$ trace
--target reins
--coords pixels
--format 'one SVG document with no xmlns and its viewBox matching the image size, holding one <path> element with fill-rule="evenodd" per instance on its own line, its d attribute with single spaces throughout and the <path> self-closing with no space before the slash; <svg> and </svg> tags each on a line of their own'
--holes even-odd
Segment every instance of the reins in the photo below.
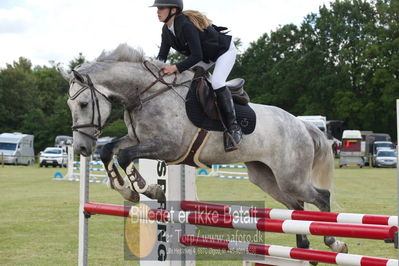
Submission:
<svg viewBox="0 0 399 266">
<path fill-rule="evenodd" d="M 176 83 L 177 79 L 177 75 L 178 74 L 174 73 L 174 78 L 172 82 L 168 82 L 163 78 L 167 75 L 163 73 L 161 69 L 159 69 L 157 74 L 153 72 L 153 71 L 148 65 L 149 63 L 153 64 L 147 60 L 146 59 L 143 63 L 144 68 L 148 70 L 150 73 L 155 79 L 151 84 L 138 93 L 140 101 L 139 100 L 140 103 L 129 107 L 133 108 L 133 109 L 145 103 L 165 92 L 171 90 L 171 89 L 175 91 L 175 93 L 185 101 L 185 99 L 178 93 L 173 89 L 176 87 L 182 86 L 186 86 L 188 85 L 184 85 L 192 80 L 187 80 L 183 82 L 179 83 Z M 160 83 L 166 86 L 158 91 L 143 99 L 142 100 L 141 96 L 153 87 L 156 83 Z"/>
<path fill-rule="evenodd" d="M 139 101 L 130 105 L 124 107 L 126 111 L 127 109 L 129 119 L 133 133 L 138 142 L 140 142 L 135 129 L 133 125 L 133 120 L 131 116 L 130 111 L 134 110 L 139 107 L 142 108 L 143 104 L 160 95 L 172 89 L 177 95 L 185 101 L 185 100 L 180 94 L 175 91 L 175 87 L 183 86 L 187 87 L 186 83 L 190 82 L 192 80 L 188 80 L 180 83 L 176 83 L 177 78 L 177 74 L 175 72 L 173 81 L 171 83 L 166 81 L 165 81 L 164 77 L 167 75 L 163 73 L 161 69 L 158 69 L 158 73 L 156 75 L 153 71 L 148 65 L 149 63 L 153 64 L 146 59 L 143 63 L 144 68 L 148 70 L 155 79 L 152 83 L 141 91 L 138 92 Z M 153 87 L 158 82 L 166 86 L 158 91 L 143 99 L 140 97 L 145 93 Z"/>
<path fill-rule="evenodd" d="M 141 108 L 143 104 L 160 95 L 172 89 L 175 93 L 185 101 L 185 100 L 180 94 L 175 91 L 175 87 L 184 86 L 188 87 L 185 84 L 190 82 L 192 80 L 188 80 L 180 83 L 176 83 L 177 79 L 177 73 L 174 74 L 174 78 L 172 82 L 168 82 L 163 78 L 167 75 L 163 73 L 161 69 L 159 69 L 157 74 L 147 65 L 151 63 L 147 59 L 143 63 L 144 68 L 150 72 L 150 73 L 155 79 L 152 83 L 141 91 L 139 91 L 137 96 L 139 100 L 132 104 L 124 105 L 124 111 L 128 111 L 130 123 L 134 134 L 137 140 L 139 141 L 135 129 L 133 125 L 133 120 L 131 116 L 130 111 L 134 110 L 139 107 Z M 96 141 L 101 134 L 103 129 L 118 118 L 116 115 L 113 119 L 109 119 L 101 126 L 101 115 L 99 103 L 97 93 L 104 97 L 107 101 L 111 103 L 111 100 L 104 94 L 94 87 L 94 85 L 89 75 L 86 73 L 87 82 L 87 86 L 83 84 L 82 88 L 77 91 L 73 96 L 68 95 L 70 100 L 75 100 L 81 93 L 87 89 L 90 89 L 92 105 L 92 115 L 91 122 L 87 124 L 73 125 L 72 130 L 77 132 L 90 138 Z M 150 90 L 156 83 L 161 83 L 167 87 L 162 88 L 150 95 L 142 99 L 142 95 Z M 93 136 L 79 129 L 88 128 L 92 127 L 96 130 Z M 98 115 L 97 120 L 97 124 L 95 124 L 95 112 L 96 108 Z"/>
</svg>

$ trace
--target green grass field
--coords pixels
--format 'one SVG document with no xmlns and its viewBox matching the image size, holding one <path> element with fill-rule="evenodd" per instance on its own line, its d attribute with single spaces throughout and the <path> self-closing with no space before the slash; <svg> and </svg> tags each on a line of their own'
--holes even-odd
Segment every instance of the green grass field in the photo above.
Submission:
<svg viewBox="0 0 399 266">
<path fill-rule="evenodd" d="M 41 168 L 35 166 L 10 166 L 0 167 L 0 214 L 0 265 L 73 265 L 77 263 L 78 216 L 79 186 L 78 182 L 52 181 L 52 177 L 57 170 L 65 174 L 66 170 L 57 168 Z M 334 190 L 333 211 L 392 215 L 396 215 L 396 169 L 391 169 L 350 168 L 346 169 L 336 169 Z M 137 262 L 124 261 L 123 245 L 124 223 L 122 218 L 107 216 L 94 216 L 90 221 L 89 254 L 89 264 L 94 265 L 137 265 Z M 231 180 L 208 177 L 197 177 L 198 198 L 202 201 L 264 201 L 266 207 L 277 208 L 284 208 L 247 180 Z M 350 253 L 363 255 L 393 258 L 397 257 L 398 251 L 393 248 L 393 244 L 386 244 L 382 241 L 344 238 L 339 238 L 348 243 Z M 118 204 L 124 204 L 118 193 L 110 190 L 103 184 L 90 184 L 90 201 Z M 295 237 L 291 235 L 266 233 L 266 242 L 270 244 L 290 246 L 295 246 Z M 312 249 L 327 250 L 319 236 L 310 236 Z M 198 261 L 197 265 L 242 265 L 241 261 L 225 262 Z"/>
</svg>

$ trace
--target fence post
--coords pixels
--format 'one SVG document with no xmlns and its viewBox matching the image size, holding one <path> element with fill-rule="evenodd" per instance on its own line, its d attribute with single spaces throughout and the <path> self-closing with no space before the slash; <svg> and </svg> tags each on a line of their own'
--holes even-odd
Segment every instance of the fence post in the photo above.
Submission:
<svg viewBox="0 0 399 266">
<path fill-rule="evenodd" d="M 397 151 L 397 166 L 396 164 L 397 170 L 397 210 L 398 216 L 399 214 L 399 99 L 396 100 L 397 114 L 397 147 L 396 145 Z M 398 236 L 398 231 L 396 234 L 397 238 Z M 399 248 L 398 250 L 398 258 L 399 256 Z M 398 217 L 399 220 L 399 216 Z"/>
<path fill-rule="evenodd" d="M 71 146 L 67 146 L 68 153 L 67 166 L 67 171 L 66 178 L 74 178 L 73 174 L 74 160 L 74 154 L 73 147 Z"/>
<path fill-rule="evenodd" d="M 84 266 L 88 265 L 88 217 L 84 212 L 84 205 L 88 202 L 89 198 L 89 169 L 90 157 L 85 157 L 81 155 L 80 158 L 80 185 L 79 220 L 79 241 L 78 264 L 80 266 Z"/>
</svg>

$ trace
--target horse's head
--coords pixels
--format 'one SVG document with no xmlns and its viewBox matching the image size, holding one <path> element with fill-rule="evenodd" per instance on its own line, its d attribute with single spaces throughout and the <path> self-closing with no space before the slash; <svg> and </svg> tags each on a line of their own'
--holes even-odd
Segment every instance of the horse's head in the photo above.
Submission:
<svg viewBox="0 0 399 266">
<path fill-rule="evenodd" d="M 99 84 L 95 84 L 95 81 L 91 79 L 90 74 L 81 74 L 78 69 L 73 71 L 73 76 L 69 79 L 70 84 L 69 93 L 68 105 L 71 111 L 73 124 L 72 126 L 73 134 L 73 146 L 75 152 L 85 156 L 91 155 L 95 147 L 97 139 L 101 133 L 111 112 L 111 102 L 105 91 L 109 91 Z"/>
<path fill-rule="evenodd" d="M 60 71 L 63 76 L 68 80 L 70 84 L 68 104 L 72 114 L 73 126 L 72 124 L 73 134 L 74 152 L 87 156 L 91 155 L 95 146 L 97 138 L 106 124 L 108 118 L 111 112 L 111 103 L 110 98 L 123 105 L 126 110 L 139 110 L 145 102 L 149 101 L 156 97 L 173 88 L 177 84 L 181 82 L 183 85 L 188 80 L 186 76 L 177 78 L 176 76 L 164 77 L 160 70 L 161 62 L 147 62 L 143 52 L 139 49 L 134 49 L 125 44 L 121 44 L 114 50 L 110 52 L 104 52 L 93 62 L 84 64 L 74 69 L 73 74 L 69 77 L 64 71 Z"/>
</svg>

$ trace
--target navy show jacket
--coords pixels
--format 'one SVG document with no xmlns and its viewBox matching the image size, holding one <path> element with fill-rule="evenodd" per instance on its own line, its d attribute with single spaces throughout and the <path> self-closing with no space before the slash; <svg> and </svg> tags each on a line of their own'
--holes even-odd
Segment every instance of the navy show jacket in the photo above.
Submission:
<svg viewBox="0 0 399 266">
<path fill-rule="evenodd" d="M 202 32 L 196 28 L 186 15 L 181 13 L 176 16 L 174 22 L 174 29 L 176 36 L 169 30 L 166 22 L 162 29 L 162 40 L 160 50 L 157 59 L 166 62 L 171 47 L 188 57 L 184 60 L 176 64 L 177 68 L 180 73 L 190 68 L 199 62 L 202 61 L 209 63 L 210 61 L 215 62 L 219 56 L 226 52 L 229 49 L 232 37 L 220 31 L 227 28 L 218 27 L 214 25 L 210 25 Z"/>
</svg>

